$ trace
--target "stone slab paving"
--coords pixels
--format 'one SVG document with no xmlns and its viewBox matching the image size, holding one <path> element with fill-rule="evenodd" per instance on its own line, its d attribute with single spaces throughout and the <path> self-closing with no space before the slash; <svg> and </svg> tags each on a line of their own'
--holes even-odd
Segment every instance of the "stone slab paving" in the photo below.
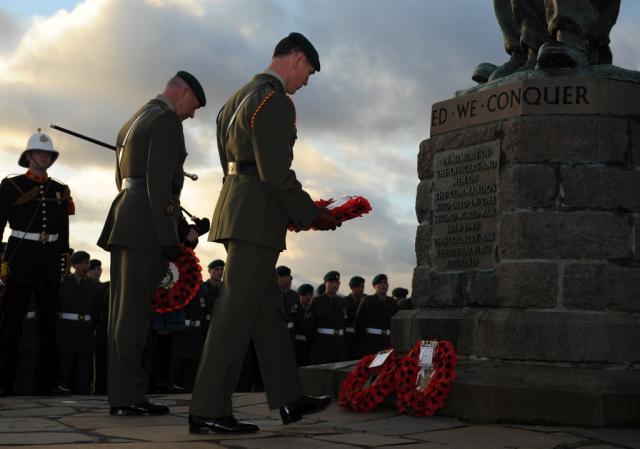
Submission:
<svg viewBox="0 0 640 449">
<path fill-rule="evenodd" d="M 437 416 L 420 418 L 400 415 L 392 408 L 383 407 L 366 414 L 350 413 L 341 409 L 335 401 L 324 411 L 287 426 L 281 424 L 278 411 L 269 410 L 263 393 L 244 393 L 233 396 L 234 412 L 237 417 L 257 424 L 261 431 L 255 434 L 230 436 L 221 434 L 189 435 L 186 418 L 191 395 L 155 395 L 151 400 L 171 406 L 171 414 L 157 417 L 113 417 L 108 414 L 108 405 L 104 396 L 37 397 L 18 397 L 0 398 L 0 444 L 2 448 L 75 449 L 201 449 L 207 448 L 308 449 L 381 448 L 444 449 L 640 449 L 640 428 L 601 429 L 572 427 L 480 424 L 467 423 L 453 417 Z"/>
</svg>

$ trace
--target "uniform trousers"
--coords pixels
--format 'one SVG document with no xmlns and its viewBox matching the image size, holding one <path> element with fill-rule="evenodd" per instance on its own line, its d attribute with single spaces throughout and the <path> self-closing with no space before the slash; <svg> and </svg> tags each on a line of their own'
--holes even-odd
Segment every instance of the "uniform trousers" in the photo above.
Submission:
<svg viewBox="0 0 640 449">
<path fill-rule="evenodd" d="M 284 307 L 275 272 L 279 251 L 268 247 L 230 239 L 226 244 L 227 254 L 225 269 L 225 280 L 214 310 L 213 318 L 207 336 L 193 392 L 190 412 L 194 415 L 211 418 L 223 417 L 232 414 L 231 397 L 236 387 L 250 340 L 254 344 L 270 408 L 282 407 L 302 396 L 302 388 L 298 375 L 295 357 L 287 328 Z"/>
<path fill-rule="evenodd" d="M 167 271 L 168 265 L 167 259 L 161 255 L 126 247 L 114 246 L 111 250 L 109 332 L 108 399 L 111 407 L 122 407 L 143 402 L 148 386 L 148 379 L 143 366 L 143 356 L 150 330 L 151 314 L 151 299 L 153 292 Z"/>
<path fill-rule="evenodd" d="M 48 280 L 48 276 L 37 273 L 33 275 L 41 275 L 38 285 L 25 285 L 17 282 L 10 278 L 7 285 L 0 313 L 0 373 L 3 388 L 10 392 L 14 387 L 17 359 L 17 349 L 30 297 L 34 295 L 39 326 L 38 333 L 40 352 L 44 360 L 39 364 L 41 372 L 40 378 L 44 383 L 43 388 L 45 392 L 57 385 L 59 372 L 58 350 L 56 340 L 56 328 L 58 303 L 58 285 L 52 285 Z"/>
</svg>

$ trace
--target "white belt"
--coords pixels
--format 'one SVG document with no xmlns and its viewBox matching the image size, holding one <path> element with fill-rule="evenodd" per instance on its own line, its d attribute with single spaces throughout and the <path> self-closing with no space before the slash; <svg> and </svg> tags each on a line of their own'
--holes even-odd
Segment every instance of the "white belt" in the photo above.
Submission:
<svg viewBox="0 0 640 449">
<path fill-rule="evenodd" d="M 30 311 L 25 314 L 25 319 L 32 319 L 36 317 L 36 311 Z"/>
<path fill-rule="evenodd" d="M 200 327 L 201 323 L 201 321 L 199 320 L 185 320 L 185 325 L 191 327 Z"/>
<path fill-rule="evenodd" d="M 376 335 L 386 335 L 386 336 L 390 335 L 391 331 L 390 329 L 369 328 L 366 328 L 365 331 L 366 333 Z"/>
<path fill-rule="evenodd" d="M 294 325 L 294 323 L 292 322 L 287 322 L 287 328 L 289 329 L 293 329 Z"/>
<path fill-rule="evenodd" d="M 73 313 L 61 312 L 57 315 L 62 319 L 66 320 L 81 321 L 90 321 L 91 319 L 91 315 L 87 314 L 81 314 Z"/>
<path fill-rule="evenodd" d="M 353 327 L 346 327 L 345 330 L 345 332 L 350 333 L 355 333 L 355 331 Z"/>
<path fill-rule="evenodd" d="M 317 328 L 317 333 L 319 334 L 332 335 L 337 335 L 341 336 L 344 335 L 344 330 L 342 329 L 322 328 Z"/>
<path fill-rule="evenodd" d="M 297 334 L 295 336 L 295 340 L 300 341 L 306 342 L 307 341 L 307 337 L 305 335 Z"/>
<path fill-rule="evenodd" d="M 38 233 L 33 233 L 14 230 L 11 230 L 11 236 L 16 238 L 30 240 L 35 241 L 50 242 L 54 242 L 58 240 L 58 234 L 47 234 L 46 232 Z"/>
</svg>

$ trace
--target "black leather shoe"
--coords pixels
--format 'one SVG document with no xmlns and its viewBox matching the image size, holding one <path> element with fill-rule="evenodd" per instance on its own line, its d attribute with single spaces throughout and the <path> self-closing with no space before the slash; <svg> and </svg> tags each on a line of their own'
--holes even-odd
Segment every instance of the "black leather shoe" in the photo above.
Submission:
<svg viewBox="0 0 640 449">
<path fill-rule="evenodd" d="M 54 396 L 66 396 L 71 394 L 71 390 L 61 385 L 58 385 L 48 390 L 48 394 Z"/>
<path fill-rule="evenodd" d="M 232 415 L 219 418 L 206 418 L 193 415 L 189 415 L 188 421 L 189 423 L 189 432 L 193 434 L 220 433 L 254 433 L 259 430 L 258 426 L 245 422 L 239 421 Z"/>
<path fill-rule="evenodd" d="M 110 415 L 117 416 L 142 416 L 161 415 L 169 413 L 170 409 L 166 406 L 152 403 L 146 400 L 138 404 L 121 407 L 110 407 Z"/>
<path fill-rule="evenodd" d="M 289 424 L 301 420 L 304 415 L 320 412 L 328 406 L 331 400 L 330 396 L 314 396 L 303 394 L 299 399 L 288 405 L 279 409 L 283 424 Z"/>
</svg>

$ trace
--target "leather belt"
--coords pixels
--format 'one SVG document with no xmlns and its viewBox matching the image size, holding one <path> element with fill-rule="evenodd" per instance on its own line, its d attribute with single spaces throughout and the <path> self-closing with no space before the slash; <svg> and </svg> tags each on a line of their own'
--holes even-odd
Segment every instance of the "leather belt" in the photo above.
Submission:
<svg viewBox="0 0 640 449">
<path fill-rule="evenodd" d="M 251 161 L 245 161 L 243 162 L 228 162 L 228 175 L 252 175 L 254 176 L 259 174 L 257 166 L 255 162 Z"/>
<path fill-rule="evenodd" d="M 57 315 L 62 319 L 66 320 L 81 321 L 90 321 L 91 319 L 91 315 L 89 314 L 83 314 L 73 313 L 61 312 Z"/>
<path fill-rule="evenodd" d="M 344 330 L 342 329 L 322 328 L 317 328 L 317 333 L 320 334 L 329 335 L 340 336 L 344 335 Z"/>
<path fill-rule="evenodd" d="M 123 178 L 122 181 L 122 185 L 124 189 L 137 189 L 146 188 L 146 178 L 144 177 L 130 177 L 128 178 Z"/>
<path fill-rule="evenodd" d="M 383 335 L 388 336 L 391 334 L 391 330 L 389 329 L 369 328 L 369 327 L 365 329 L 365 333 L 376 335 Z"/>
<path fill-rule="evenodd" d="M 47 234 L 46 232 L 38 233 L 33 233 L 14 230 L 11 230 L 11 236 L 16 238 L 34 241 L 49 242 L 54 242 L 58 240 L 59 234 Z"/>
<path fill-rule="evenodd" d="M 189 327 L 200 327 L 201 323 L 201 321 L 199 320 L 185 320 L 185 325 Z"/>
</svg>

